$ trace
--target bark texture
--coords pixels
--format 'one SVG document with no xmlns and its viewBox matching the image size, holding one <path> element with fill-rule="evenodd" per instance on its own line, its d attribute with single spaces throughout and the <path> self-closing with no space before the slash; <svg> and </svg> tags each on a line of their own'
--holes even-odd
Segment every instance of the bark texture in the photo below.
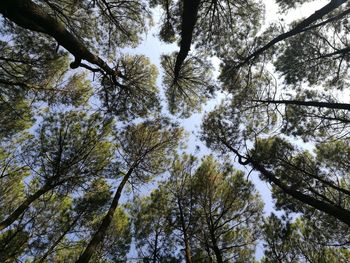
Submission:
<svg viewBox="0 0 350 263">
<path fill-rule="evenodd" d="M 76 68 L 80 66 L 81 60 L 85 60 L 99 67 L 104 72 L 109 75 L 114 76 L 116 75 L 115 71 L 111 68 L 98 56 L 92 53 L 78 38 L 68 31 L 64 24 L 48 14 L 43 7 L 29 0 L 0 0 L 0 11 L 5 17 L 21 27 L 33 31 L 46 34 L 52 37 L 63 47 L 75 57 L 75 61 L 71 63 L 71 68 Z"/>
<path fill-rule="evenodd" d="M 180 49 L 176 59 L 174 71 L 174 84 L 179 77 L 180 71 L 181 71 L 181 67 L 187 56 L 190 50 L 191 45 L 193 37 L 193 33 L 195 25 L 197 20 L 199 4 L 200 4 L 200 0 L 193 0 L 189 1 L 185 0 L 183 2 L 183 9 L 181 29 L 181 36 Z"/>
<path fill-rule="evenodd" d="M 244 65 L 250 61 L 255 59 L 265 51 L 275 45 L 275 44 L 293 36 L 315 27 L 312 24 L 326 15 L 333 11 L 337 8 L 343 4 L 347 2 L 347 0 L 331 0 L 327 5 L 316 11 L 311 15 L 299 23 L 292 29 L 280 35 L 273 39 L 265 45 L 255 51 L 250 55 L 244 59 L 244 61 L 238 64 L 237 68 Z M 318 26 L 324 25 L 324 23 L 319 23 Z M 342 17 L 344 15 L 339 15 L 338 18 Z M 329 19 L 328 23 L 334 20 Z"/>
<path fill-rule="evenodd" d="M 114 214 L 118 205 L 120 197 L 121 197 L 122 191 L 128 180 L 133 171 L 134 168 L 131 168 L 124 176 L 122 181 L 119 185 L 115 194 L 111 205 L 106 215 L 103 219 L 101 224 L 98 230 L 96 231 L 91 240 L 87 246 L 84 251 L 80 256 L 76 263 L 85 263 L 89 262 L 91 258 L 102 242 L 106 234 L 106 232 L 111 223 L 113 219 Z"/>
<path fill-rule="evenodd" d="M 0 223 L 0 231 L 8 227 L 14 223 L 29 207 L 32 203 L 38 199 L 43 195 L 53 189 L 58 184 L 54 184 L 50 185 L 45 185 L 37 191 L 32 195 L 28 197 L 25 201 L 22 202 L 20 206 L 18 206 L 16 210 L 11 213 L 7 218 Z"/>
</svg>

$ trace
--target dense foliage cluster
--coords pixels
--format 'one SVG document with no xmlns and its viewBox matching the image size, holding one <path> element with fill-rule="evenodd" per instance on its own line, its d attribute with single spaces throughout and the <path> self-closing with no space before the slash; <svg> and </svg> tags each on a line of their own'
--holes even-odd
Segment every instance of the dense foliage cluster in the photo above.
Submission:
<svg viewBox="0 0 350 263">
<path fill-rule="evenodd" d="M 253 0 L 80 0 L 0 0 L 0 39 L 0 262 L 187 262 L 260 262 L 264 263 L 287 262 L 350 262 L 350 103 L 349 82 L 350 42 L 349 35 L 350 3 L 345 0 L 330 0 L 310 15 L 291 22 L 265 23 L 265 1 Z M 199 137 L 213 153 L 202 158 L 186 153 L 186 133 L 180 121 L 202 111 L 207 101 L 219 94 L 227 95 L 214 109 L 204 115 Z M 146 32 L 153 28 L 156 11 L 159 42 L 178 43 L 178 51 L 162 55 L 159 70 L 144 54 L 134 55 L 124 53 L 122 48 L 139 46 Z M 250 182 L 250 174 L 237 169 L 244 167 L 269 185 L 277 214 L 266 215 L 259 187 Z M 314 1 L 276 0 L 279 12 L 286 14 Z M 215 80 L 211 62 L 213 57 L 220 60 L 219 76 Z M 161 88 L 157 83 L 158 72 L 163 72 Z"/>
</svg>

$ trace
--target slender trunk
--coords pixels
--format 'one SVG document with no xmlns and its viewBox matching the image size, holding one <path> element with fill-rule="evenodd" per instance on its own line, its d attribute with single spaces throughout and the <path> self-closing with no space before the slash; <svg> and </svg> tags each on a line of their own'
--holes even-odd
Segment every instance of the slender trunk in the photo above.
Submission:
<svg viewBox="0 0 350 263">
<path fill-rule="evenodd" d="M 82 254 L 80 256 L 76 263 L 85 263 L 89 262 L 92 256 L 105 237 L 106 232 L 112 221 L 116 208 L 117 208 L 122 191 L 134 169 L 134 165 L 125 175 L 122 181 L 119 185 L 116 192 L 111 205 L 106 215 L 103 219 L 101 224 L 99 228 L 94 234 L 92 238 Z"/>
<path fill-rule="evenodd" d="M 30 196 L 18 206 L 16 210 L 11 213 L 7 218 L 0 223 L 0 231 L 6 228 L 12 224 L 28 209 L 31 204 L 32 203 L 46 193 L 53 189 L 58 184 L 53 184 L 49 185 L 47 184 L 45 185 Z"/>
<path fill-rule="evenodd" d="M 189 53 L 192 41 L 194 28 L 197 20 L 198 8 L 199 8 L 200 0 L 184 0 L 183 3 L 182 24 L 181 27 L 181 35 L 180 50 L 177 56 L 175 64 L 174 73 L 174 84 L 179 77 L 181 67 L 188 54 Z"/>
<path fill-rule="evenodd" d="M 214 252 L 215 256 L 217 260 L 217 263 L 223 263 L 223 258 L 220 250 L 217 244 L 217 238 L 216 238 L 213 224 L 211 216 L 210 217 L 207 221 L 208 225 L 210 234 L 210 238 L 212 243 L 212 248 Z"/>
<path fill-rule="evenodd" d="M 345 209 L 319 200 L 311 196 L 307 195 L 292 188 L 286 185 L 281 181 L 271 172 L 267 170 L 258 162 L 251 158 L 248 158 L 244 161 L 242 160 L 243 156 L 239 154 L 240 153 L 225 141 L 223 139 L 222 142 L 229 149 L 239 157 L 239 164 L 244 165 L 251 164 L 254 169 L 258 171 L 266 178 L 277 186 L 285 193 L 291 196 L 305 204 L 309 205 L 314 208 L 325 213 L 330 215 L 336 218 L 346 224 L 350 226 L 350 211 Z"/>
<path fill-rule="evenodd" d="M 212 228 L 212 226 L 208 226 L 210 227 L 210 235 L 212 244 L 212 248 L 214 252 L 215 256 L 217 260 L 217 263 L 223 263 L 223 260 L 221 252 L 217 244 L 217 242 L 214 231 Z"/>
<path fill-rule="evenodd" d="M 258 49 L 250 55 L 246 57 L 244 61 L 236 67 L 240 67 L 259 56 L 260 55 L 265 51 L 273 46 L 277 43 L 298 34 L 305 31 L 306 28 L 310 26 L 310 25 L 323 17 L 333 11 L 341 5 L 347 2 L 347 0 L 332 0 L 326 5 L 296 25 L 294 28 L 287 32 L 280 35 L 273 39 L 264 46 Z"/>
<path fill-rule="evenodd" d="M 156 263 L 157 263 L 158 246 L 158 233 L 156 229 L 155 244 L 153 252 L 153 261 L 151 262 Z"/>
<path fill-rule="evenodd" d="M 192 263 L 191 249 L 190 246 L 188 237 L 187 230 L 184 217 L 182 206 L 180 201 L 178 197 L 177 200 L 180 216 L 181 224 L 183 235 L 184 244 L 185 248 L 185 257 L 186 263 Z"/>
<path fill-rule="evenodd" d="M 276 104 L 295 105 L 305 106 L 309 106 L 323 108 L 337 109 L 350 110 L 350 104 L 342 103 L 318 102 L 320 101 L 309 101 L 289 100 L 252 100 L 255 102 L 267 103 Z"/>
<path fill-rule="evenodd" d="M 221 252 L 217 245 L 214 245 L 213 248 L 213 250 L 215 254 L 217 261 L 217 263 L 223 263 L 223 259 L 221 253 Z"/>
<path fill-rule="evenodd" d="M 63 239 L 67 234 L 74 226 L 78 221 L 81 217 L 83 213 L 80 213 L 74 220 L 60 236 L 51 246 L 47 251 L 41 258 L 38 262 L 39 263 L 41 263 L 45 261 L 46 259 L 55 248 Z"/>
<path fill-rule="evenodd" d="M 211 254 L 210 247 L 207 241 L 205 244 L 205 250 L 208 256 L 209 262 L 212 263 L 213 261 Z"/>
<path fill-rule="evenodd" d="M 191 249 L 190 248 L 189 242 L 187 236 L 184 242 L 185 242 L 185 255 L 186 263 L 192 263 Z"/>
<path fill-rule="evenodd" d="M 346 224 L 350 226 L 350 211 L 345 209 L 319 200 L 311 196 L 307 195 L 292 188 L 286 185 L 282 182 L 271 172 L 265 169 L 264 167 L 254 160 L 251 159 L 250 162 L 255 170 L 259 171 L 262 175 L 281 189 L 285 193 L 291 196 L 305 204 L 309 205 L 314 208 L 325 213 L 330 215 L 336 218 Z"/>
<path fill-rule="evenodd" d="M 29 30 L 47 34 L 51 36 L 62 46 L 67 50 L 75 57 L 75 61 L 71 65 L 72 68 L 78 68 L 82 59 L 83 59 L 97 66 L 111 76 L 115 76 L 115 71 L 106 64 L 101 58 L 94 54 L 75 36 L 66 29 L 65 25 L 51 16 L 40 6 L 30 0 L 0 0 L 0 12 L 7 18 L 19 26 Z"/>
</svg>

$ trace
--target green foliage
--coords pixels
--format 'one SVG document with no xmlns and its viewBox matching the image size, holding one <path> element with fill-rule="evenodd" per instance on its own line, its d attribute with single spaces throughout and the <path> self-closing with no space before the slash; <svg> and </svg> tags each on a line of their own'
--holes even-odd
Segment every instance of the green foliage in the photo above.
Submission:
<svg viewBox="0 0 350 263">
<path fill-rule="evenodd" d="M 203 0 L 199 6 L 197 19 L 193 34 L 196 47 L 205 52 L 222 57 L 226 56 L 227 52 L 233 52 L 238 55 L 245 47 L 242 43 L 247 44 L 246 39 L 250 40 L 257 32 L 262 24 L 264 7 L 260 1 L 228 1 L 220 0 L 216 1 L 208 0 Z M 160 1 L 152 1 L 150 6 L 155 6 L 159 5 L 164 11 L 161 22 L 160 38 L 166 42 L 174 42 L 177 35 L 180 35 L 182 29 L 181 24 L 183 5 L 182 1 L 176 1 L 162 0 Z"/>
<path fill-rule="evenodd" d="M 346 90 L 349 85 L 349 2 L 333 0 L 309 17 L 287 24 L 282 20 L 273 24 L 264 24 L 264 5 L 260 0 L 202 0 L 195 3 L 171 0 L 130 1 L 94 0 L 70 1 L 36 0 L 1 0 L 0 5 L 0 35 L 0 262 L 74 262 L 79 259 L 92 237 L 100 238 L 91 253 L 93 262 L 126 262 L 134 245 L 142 262 L 253 262 L 256 243 L 262 232 L 265 252 L 262 262 L 349 262 L 350 189 L 349 184 L 349 107 Z M 178 155 L 183 146 L 184 131 L 180 125 L 160 116 L 162 91 L 157 88 L 158 69 L 143 55 L 126 55 L 124 48 L 136 47 L 152 24 L 151 8 L 162 8 L 158 36 L 163 42 L 180 44 L 183 63 L 179 67 L 176 53 L 162 56 L 163 84 L 167 110 L 176 117 L 185 118 L 200 112 L 205 104 L 221 91 L 225 98 L 203 120 L 201 137 L 211 149 L 225 155 L 234 154 L 241 165 L 249 165 L 259 173 L 261 179 L 270 184 L 276 208 L 285 211 L 287 217 L 269 216 L 261 228 L 262 202 L 252 183 L 233 164 L 217 162 L 212 156 L 204 157 L 199 163 L 195 155 Z M 276 0 L 279 12 L 286 13 L 311 1 Z M 218 82 L 214 79 L 210 62 L 214 55 L 220 62 Z M 133 190 L 124 195 L 125 185 Z M 189 7 L 195 9 L 193 14 L 186 11 Z M 294 220 L 287 218 L 292 212 Z"/>
<path fill-rule="evenodd" d="M 71 111 L 63 113 L 48 113 L 38 128 L 37 136 L 30 141 L 26 147 L 26 155 L 32 159 L 28 161 L 40 176 L 48 182 L 45 183 L 54 184 L 59 182 L 66 183 L 71 186 L 84 182 L 89 178 L 97 176 L 108 165 L 112 154 L 111 149 L 111 144 L 108 140 L 111 130 L 111 122 L 108 120 L 103 120 L 99 114 L 94 114 L 90 116 L 85 113 L 77 111 Z"/>
<path fill-rule="evenodd" d="M 7 94 L 4 92 L 1 93 L 0 110 L 0 138 L 3 139 L 28 128 L 32 125 L 33 120 L 30 107 L 28 101 L 19 94 L 14 91 L 16 90 L 12 90 Z"/>
<path fill-rule="evenodd" d="M 199 229 L 198 237 L 203 247 L 208 246 L 212 249 L 211 253 L 215 254 L 218 261 L 218 252 L 224 260 L 233 260 L 237 262 L 244 262 L 252 260 L 255 243 L 259 234 L 259 227 L 263 205 L 255 191 L 252 183 L 246 180 L 242 172 L 232 170 L 231 166 L 219 166 L 210 155 L 202 161 L 195 174 L 195 185 L 198 201 L 199 224 L 202 226 Z"/>
<path fill-rule="evenodd" d="M 21 228 L 17 230 L 14 229 L 8 230 L 0 234 L 0 261 L 6 263 L 14 262 L 18 256 L 20 256 L 23 251 L 25 250 L 28 245 L 29 233 L 24 230 Z"/>
<path fill-rule="evenodd" d="M 174 257 L 176 249 L 175 236 L 172 230 L 172 226 L 168 219 L 169 218 L 170 210 L 167 200 L 168 199 L 167 194 L 164 190 L 155 190 L 147 197 L 143 198 L 134 205 L 132 213 L 134 220 L 134 227 L 137 251 L 140 258 L 142 258 L 143 262 L 151 262 L 155 260 L 162 262 L 176 262 Z"/>
<path fill-rule="evenodd" d="M 224 260 L 234 260 L 238 262 L 246 262 L 253 258 L 252 254 L 259 234 L 259 229 L 251 226 L 260 224 L 262 204 L 251 183 L 246 181 L 242 172 L 235 171 L 227 165 L 220 165 L 210 156 L 205 158 L 197 169 L 194 156 L 184 155 L 180 158 L 175 159 L 170 170 L 170 177 L 163 183 L 159 190 L 153 191 L 151 195 L 142 199 L 134 209 L 136 240 L 140 256 L 152 259 L 156 256 L 161 262 L 163 257 L 170 259 L 171 255 L 179 258 L 185 258 L 185 251 L 182 256 L 175 253 L 177 247 L 181 247 L 190 254 L 193 260 L 197 259 L 206 262 L 218 256 L 218 252 Z"/>
<path fill-rule="evenodd" d="M 112 222 L 109 228 L 106 236 L 100 250 L 96 251 L 95 255 L 92 259 L 93 262 L 105 263 L 106 262 L 126 262 L 126 257 L 130 249 L 130 245 L 132 240 L 131 223 L 129 217 L 122 208 L 119 207 L 116 211 L 113 218 Z M 99 225 L 99 220 L 97 220 L 94 229 Z"/>
<path fill-rule="evenodd" d="M 177 79 L 175 79 L 174 70 L 176 59 L 176 52 L 169 56 L 164 55 L 161 59 L 162 66 L 165 73 L 163 79 L 163 84 L 166 89 L 165 93 L 167 98 L 170 113 L 183 117 L 188 117 L 192 114 L 201 110 L 202 106 L 208 99 L 212 97 L 216 88 L 212 79 L 211 72 L 211 67 L 208 62 L 196 57 L 189 57 L 184 61 Z"/>
<path fill-rule="evenodd" d="M 25 191 L 24 193 L 25 186 L 22 180 L 29 175 L 29 167 L 18 162 L 17 158 L 19 154 L 16 150 L 11 147 L 8 147 L 8 152 L 0 148 L 0 165 L 1 169 L 0 176 L 0 221 L 2 221 L 6 215 L 13 211 L 23 200 L 25 196 Z"/>
<path fill-rule="evenodd" d="M 249 48 L 249 41 L 255 36 L 264 20 L 263 14 L 264 10 L 263 2 L 256 0 L 243 1 L 221 0 L 216 1 L 208 0 L 203 1 L 199 9 L 198 19 L 194 34 L 196 38 L 195 40 L 196 46 L 206 51 L 219 57 L 224 58 L 231 52 L 238 56 L 243 52 L 248 45 Z"/>
<path fill-rule="evenodd" d="M 105 76 L 101 81 L 102 87 L 99 93 L 103 105 L 109 113 L 115 114 L 117 118 L 126 121 L 139 117 L 146 117 L 156 112 L 160 111 L 160 105 L 158 99 L 158 90 L 156 83 L 158 72 L 156 67 L 150 63 L 149 59 L 142 55 L 130 56 L 132 55 L 125 55 L 118 60 L 116 70 L 120 77 L 121 82 L 116 84 Z"/>
<path fill-rule="evenodd" d="M 64 1 L 58 3 L 54 1 L 42 1 L 40 2 L 47 12 L 66 26 L 68 30 L 72 32 L 87 45 L 97 50 L 96 44 L 100 47 L 105 47 L 98 49 L 100 53 L 109 55 L 113 54 L 116 47 L 123 47 L 129 45 L 136 45 L 140 40 L 139 35 L 146 30 L 150 22 L 150 12 L 147 5 L 144 1 L 136 2 L 112 1 L 107 0 L 105 1 L 100 0 L 92 2 L 85 0 L 83 1 Z"/>
<path fill-rule="evenodd" d="M 337 145 L 342 145 L 342 142 L 336 142 L 321 144 L 316 147 L 321 150 L 316 150 L 316 156 L 306 151 L 300 151 L 284 140 L 278 137 L 274 138 L 259 140 L 251 154 L 251 158 L 263 165 L 267 169 L 273 172 L 274 176 L 286 187 L 293 190 L 301 192 L 304 194 L 322 202 L 326 205 L 335 206 L 347 210 L 349 205 L 348 168 L 343 169 L 341 164 L 345 161 L 343 158 L 347 158 L 346 154 L 338 157 L 336 163 L 332 163 L 335 159 L 331 156 L 327 154 L 323 155 L 322 149 L 331 149 Z M 318 216 L 322 218 L 332 216 L 332 212 L 324 213 L 315 211 L 315 207 L 302 205 L 303 203 L 292 198 L 284 193 L 283 189 L 275 185 L 273 188 L 273 196 L 275 197 L 277 207 L 294 212 L 300 212 L 311 216 L 315 213 L 319 213 Z M 264 180 L 271 180 L 261 175 Z M 341 223 L 339 223 L 340 226 L 347 227 Z M 341 149 L 337 147 L 337 151 Z M 347 147 L 346 144 L 342 147 Z"/>
<path fill-rule="evenodd" d="M 312 222 L 304 218 L 299 218 L 292 222 L 288 220 L 282 220 L 273 214 L 266 219 L 263 229 L 264 238 L 265 242 L 264 246 L 265 250 L 265 257 L 261 261 L 265 263 L 280 262 L 348 262 L 350 255 L 348 249 L 339 247 L 330 243 L 327 236 L 314 226 Z"/>
<path fill-rule="evenodd" d="M 129 125 L 122 131 L 118 134 L 116 134 L 116 138 L 119 148 L 118 153 L 120 156 L 120 171 L 125 175 L 129 169 L 133 169 L 130 182 L 133 183 L 142 183 L 150 181 L 154 176 L 164 172 L 167 168 L 175 152 L 181 144 L 181 142 L 183 135 L 183 129 L 176 124 L 170 122 L 169 119 L 163 118 L 158 118 L 151 120 L 145 120 L 144 122 L 134 125 Z"/>
</svg>

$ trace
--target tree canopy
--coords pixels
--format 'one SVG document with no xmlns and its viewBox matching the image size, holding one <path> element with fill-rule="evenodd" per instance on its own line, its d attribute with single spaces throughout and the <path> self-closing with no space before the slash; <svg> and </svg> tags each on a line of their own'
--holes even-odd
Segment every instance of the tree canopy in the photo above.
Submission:
<svg viewBox="0 0 350 263">
<path fill-rule="evenodd" d="M 141 0 L 137 1 L 109 0 L 1 0 L 0 8 L 0 262 L 219 262 L 350 262 L 350 148 L 349 35 L 350 4 L 347 0 L 308 1 L 214 0 Z M 156 47 L 160 62 L 156 64 L 144 54 L 129 54 L 126 50 L 140 46 L 149 35 L 160 43 L 175 44 L 176 48 L 168 54 Z M 189 133 L 183 119 L 202 116 L 201 127 Z M 190 152 L 187 147 L 195 134 L 201 141 L 203 151 Z M 267 184 L 274 203 L 264 203 L 267 197 L 258 193 Z M 308 15 L 294 17 L 301 10 Z M 271 13 L 271 6 L 279 13 Z"/>
</svg>

